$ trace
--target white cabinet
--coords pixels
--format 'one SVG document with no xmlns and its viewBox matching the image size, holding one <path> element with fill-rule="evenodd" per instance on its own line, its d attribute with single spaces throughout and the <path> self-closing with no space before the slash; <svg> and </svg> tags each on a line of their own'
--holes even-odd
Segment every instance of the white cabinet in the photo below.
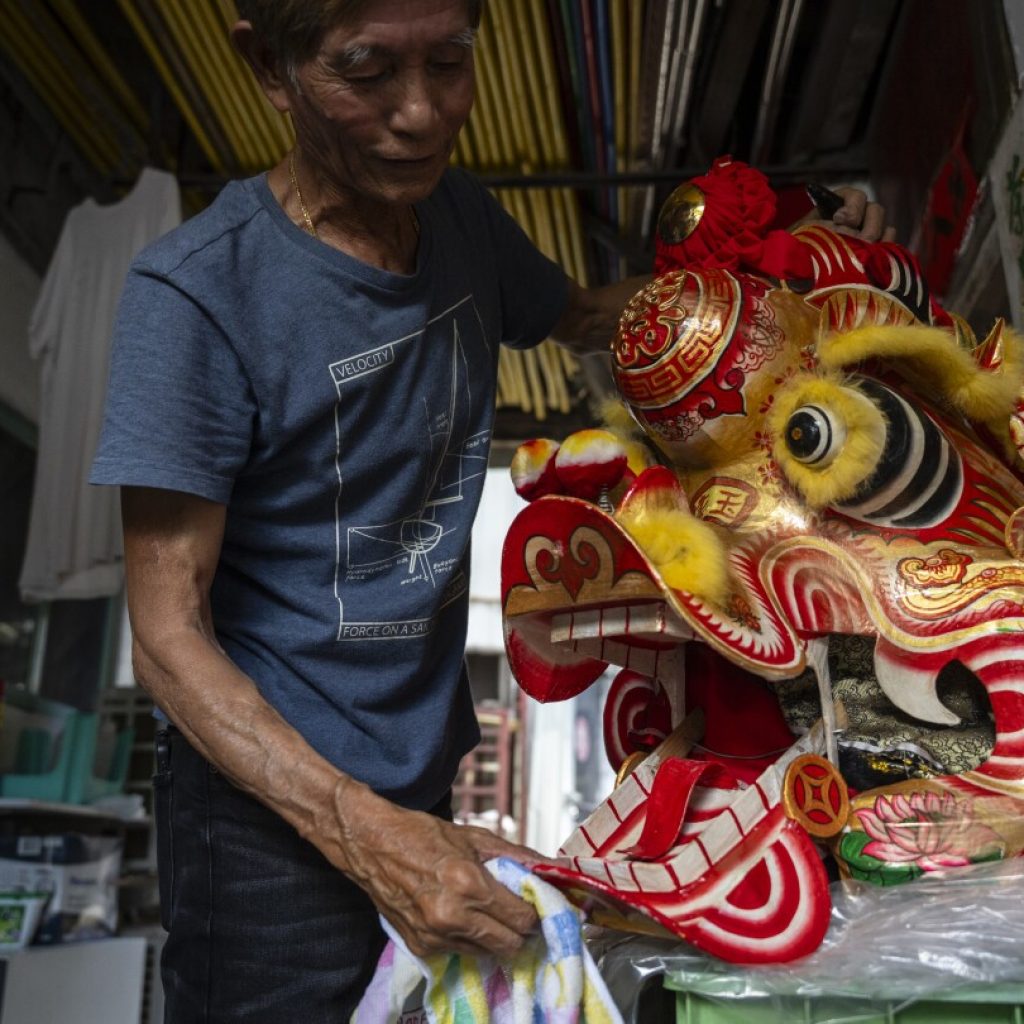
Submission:
<svg viewBox="0 0 1024 1024">
<path fill-rule="evenodd" d="M 147 941 L 140 936 L 31 948 L 6 957 L 0 987 L 0 1024 L 140 1024 L 146 969 Z"/>
</svg>

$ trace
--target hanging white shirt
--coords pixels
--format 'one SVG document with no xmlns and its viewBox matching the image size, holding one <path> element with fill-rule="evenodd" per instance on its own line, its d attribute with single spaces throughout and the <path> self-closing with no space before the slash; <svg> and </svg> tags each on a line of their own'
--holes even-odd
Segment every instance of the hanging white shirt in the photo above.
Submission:
<svg viewBox="0 0 1024 1024">
<path fill-rule="evenodd" d="M 141 248 L 181 223 L 180 195 L 175 177 L 147 167 L 130 193 L 115 205 L 100 205 L 90 198 L 69 212 L 29 322 L 29 351 L 41 364 L 39 443 L 28 539 L 19 584 L 23 600 L 83 599 L 114 595 L 121 588 L 123 554 L 118 489 L 90 486 L 87 479 L 101 427 L 107 381 L 112 330 L 119 298 L 130 264 Z"/>
</svg>

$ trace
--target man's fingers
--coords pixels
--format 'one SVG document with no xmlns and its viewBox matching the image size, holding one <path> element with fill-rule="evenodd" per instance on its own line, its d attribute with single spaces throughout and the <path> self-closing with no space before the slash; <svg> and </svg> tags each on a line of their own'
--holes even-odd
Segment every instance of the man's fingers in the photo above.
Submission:
<svg viewBox="0 0 1024 1024">
<path fill-rule="evenodd" d="M 861 237 L 868 241 L 876 241 L 881 238 L 885 227 L 885 210 L 879 203 L 867 203 L 860 231 Z"/>
<path fill-rule="evenodd" d="M 895 226 L 890 226 L 885 229 L 882 238 L 882 242 L 896 242 L 896 230 Z"/>
<path fill-rule="evenodd" d="M 530 903 L 515 895 L 495 880 L 492 904 L 486 908 L 486 912 L 502 921 L 512 930 L 521 936 L 527 935 L 536 928 L 539 920 L 536 910 Z"/>
<path fill-rule="evenodd" d="M 836 224 L 856 229 L 860 227 L 864 219 L 867 205 L 867 195 L 859 189 L 844 187 L 836 190 L 838 194 L 842 196 L 845 204 L 836 213 L 833 219 Z"/>
<path fill-rule="evenodd" d="M 550 864 L 555 863 L 554 858 L 548 857 L 528 847 L 514 844 L 508 844 L 510 852 L 501 855 L 508 856 L 527 867 L 531 867 L 538 864 Z"/>
<path fill-rule="evenodd" d="M 868 201 L 867 195 L 859 189 L 845 187 L 835 190 L 844 198 L 844 206 L 834 215 L 833 222 L 841 232 L 857 235 L 863 239 L 872 242 L 880 240 L 890 241 L 894 240 L 894 236 L 887 227 L 885 220 L 885 209 L 881 204 Z"/>
<path fill-rule="evenodd" d="M 491 878 L 494 886 L 486 895 L 452 902 L 450 896 L 422 910 L 422 923 L 418 926 L 410 922 L 402 931 L 410 950 L 419 956 L 442 952 L 457 952 L 475 955 L 487 954 L 507 959 L 515 955 L 521 947 L 525 938 L 536 930 L 539 920 L 535 910 L 530 904 L 516 896 Z"/>
<path fill-rule="evenodd" d="M 511 843 L 487 830 L 469 826 L 461 826 L 462 834 L 471 842 L 480 860 L 486 861 L 496 857 L 507 857 L 529 868 L 537 864 L 553 864 L 553 859 L 545 856 L 526 846 Z"/>
<path fill-rule="evenodd" d="M 450 933 L 442 938 L 431 932 L 416 932 L 403 936 L 410 951 L 419 958 L 440 953 L 448 954 L 457 953 L 472 956 L 490 955 L 502 960 L 511 960 L 522 947 L 525 936 L 509 928 L 503 923 L 481 913 L 473 913 L 463 932 Z"/>
<path fill-rule="evenodd" d="M 501 959 L 509 960 L 518 953 L 527 937 L 535 929 L 537 918 L 533 913 L 533 925 L 524 931 L 513 927 L 508 919 L 499 919 L 493 916 L 494 908 L 488 908 L 487 912 L 477 912 L 472 915 L 472 930 L 468 938 L 469 942 L 477 948 L 477 952 L 483 951 Z"/>
<path fill-rule="evenodd" d="M 497 954 L 516 950 L 524 937 L 536 928 L 538 920 L 534 907 L 512 893 L 499 882 L 479 863 L 467 858 L 450 858 L 440 863 L 436 869 L 437 886 L 432 886 L 417 895 L 411 908 L 403 914 L 411 939 L 436 951 L 456 948 L 452 943 L 470 944 Z"/>
</svg>

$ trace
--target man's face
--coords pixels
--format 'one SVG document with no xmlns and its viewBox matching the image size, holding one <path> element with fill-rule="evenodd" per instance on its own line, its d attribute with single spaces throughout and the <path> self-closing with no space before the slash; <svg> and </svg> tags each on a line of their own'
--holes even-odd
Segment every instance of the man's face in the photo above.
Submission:
<svg viewBox="0 0 1024 1024">
<path fill-rule="evenodd" d="M 325 185 L 358 198 L 403 206 L 427 197 L 439 181 L 474 100 L 474 68 L 466 0 L 372 0 L 358 17 L 327 32 L 318 54 L 297 68 L 297 89 L 289 88 L 289 106 L 304 155 L 318 164 Z"/>
</svg>

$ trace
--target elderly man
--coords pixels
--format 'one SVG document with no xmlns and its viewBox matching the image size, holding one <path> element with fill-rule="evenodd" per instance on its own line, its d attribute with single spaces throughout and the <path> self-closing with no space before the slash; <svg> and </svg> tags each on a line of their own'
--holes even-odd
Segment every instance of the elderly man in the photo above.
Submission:
<svg viewBox="0 0 1024 1024">
<path fill-rule="evenodd" d="M 482 486 L 492 422 L 499 345 L 531 346 L 552 334 L 584 351 L 604 349 L 635 282 L 587 292 L 540 254 L 482 187 L 448 161 L 474 99 L 473 41 L 481 0 L 241 0 L 233 38 L 273 105 L 294 120 L 296 149 L 264 176 L 229 185 L 209 209 L 141 254 L 129 276 L 119 314 L 105 430 L 93 471 L 93 482 L 122 485 L 128 596 L 136 673 L 169 722 L 160 739 L 156 789 L 162 913 L 169 933 L 163 966 L 168 1022 L 325 1022 L 345 1021 L 365 987 L 384 942 L 376 914 L 384 914 L 418 955 L 443 950 L 512 954 L 535 923 L 534 911 L 495 882 L 481 864 L 494 855 L 535 856 L 484 831 L 450 824 L 449 793 L 459 760 L 479 739 L 463 662 L 470 529 Z M 842 214 L 860 222 L 865 200 L 857 193 Z"/>
</svg>

